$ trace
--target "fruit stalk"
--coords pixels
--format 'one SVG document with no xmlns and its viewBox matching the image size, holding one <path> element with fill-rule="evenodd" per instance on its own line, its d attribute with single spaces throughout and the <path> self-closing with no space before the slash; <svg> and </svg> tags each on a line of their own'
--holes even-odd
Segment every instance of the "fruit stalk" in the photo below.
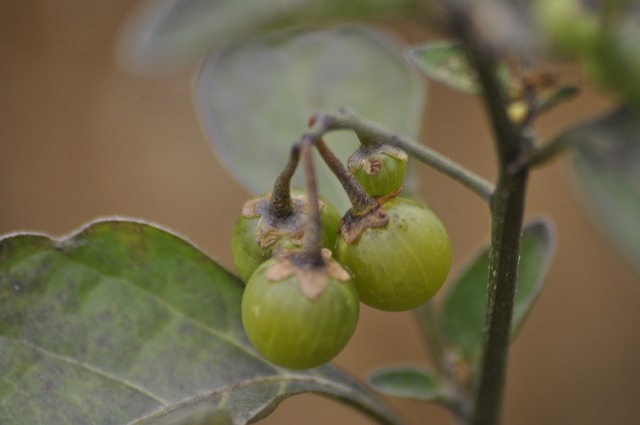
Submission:
<svg viewBox="0 0 640 425">
<path fill-rule="evenodd" d="M 377 206 L 377 202 L 370 196 L 367 193 L 362 186 L 347 169 L 344 165 L 333 153 L 326 145 L 322 139 L 316 140 L 316 147 L 321 156 L 330 169 L 338 179 L 345 191 L 352 205 L 352 213 L 356 216 L 364 214 Z"/>
<path fill-rule="evenodd" d="M 317 184 L 311 151 L 313 139 L 304 136 L 301 142 L 301 146 L 307 189 L 308 203 L 307 201 L 308 215 L 303 243 L 303 247 L 304 255 L 311 265 L 320 267 L 325 265 L 322 255 L 322 231 L 321 214 L 319 206 L 319 200 Z"/>
<path fill-rule="evenodd" d="M 399 135 L 379 125 L 360 116 L 347 108 L 341 108 L 338 114 L 328 115 L 326 120 L 328 129 L 333 130 L 353 130 L 361 140 L 374 139 L 381 143 L 399 148 L 412 157 L 446 175 L 463 185 L 482 198 L 485 202 L 490 202 L 494 189 L 493 184 L 460 164 L 432 149 L 414 140 Z"/>
<path fill-rule="evenodd" d="M 270 201 L 268 211 L 271 216 L 278 218 L 290 216 L 294 211 L 290 190 L 290 186 L 291 180 L 299 163 L 300 153 L 300 148 L 298 144 L 294 144 L 291 149 L 290 157 L 285 167 L 278 176 L 274 184 Z"/>
</svg>

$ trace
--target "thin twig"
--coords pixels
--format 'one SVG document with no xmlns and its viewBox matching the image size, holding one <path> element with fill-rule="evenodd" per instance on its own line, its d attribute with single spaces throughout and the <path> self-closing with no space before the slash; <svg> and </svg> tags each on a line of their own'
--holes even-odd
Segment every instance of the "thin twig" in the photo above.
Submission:
<svg viewBox="0 0 640 425">
<path fill-rule="evenodd" d="M 322 230 L 321 215 L 319 203 L 318 189 L 311 151 L 313 140 L 312 136 L 304 135 L 300 143 L 300 147 L 303 159 L 304 168 L 306 179 L 308 218 L 306 225 L 305 234 L 303 242 L 303 248 L 305 255 L 313 265 L 320 266 L 324 266 L 324 261 L 322 257 Z"/>
<path fill-rule="evenodd" d="M 285 167 L 278 176 L 274 184 L 268 210 L 270 215 L 274 217 L 286 217 L 293 213 L 294 209 L 291 197 L 290 190 L 291 180 L 295 172 L 299 162 L 300 154 L 300 148 L 298 144 L 294 144 L 291 149 L 290 157 Z"/>
<path fill-rule="evenodd" d="M 425 146 L 414 140 L 399 135 L 382 127 L 376 123 L 366 119 L 346 108 L 341 108 L 338 114 L 323 114 L 328 130 L 351 130 L 365 138 L 371 138 L 380 143 L 398 147 L 414 158 L 459 182 L 486 201 L 490 202 L 494 189 L 493 184 L 454 161 L 432 149 Z"/>
</svg>

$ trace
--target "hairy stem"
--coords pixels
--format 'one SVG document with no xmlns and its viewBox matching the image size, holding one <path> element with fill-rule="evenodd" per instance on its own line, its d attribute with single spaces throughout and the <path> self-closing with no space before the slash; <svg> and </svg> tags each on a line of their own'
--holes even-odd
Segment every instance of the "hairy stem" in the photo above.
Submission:
<svg viewBox="0 0 640 425">
<path fill-rule="evenodd" d="M 301 144 L 301 148 L 306 178 L 307 191 L 308 203 L 307 201 L 308 215 L 308 220 L 306 224 L 305 234 L 303 242 L 303 248 L 305 257 L 315 266 L 323 266 L 324 262 L 322 255 L 322 227 L 317 184 L 311 151 L 313 139 L 303 137 Z"/>
<path fill-rule="evenodd" d="M 290 188 L 291 180 L 299 162 L 300 152 L 300 148 L 298 144 L 294 144 L 291 149 L 290 158 L 282 172 L 278 176 L 274 184 L 268 210 L 271 216 L 277 218 L 287 217 L 293 213 L 294 209 L 291 197 Z"/>
<path fill-rule="evenodd" d="M 317 139 L 316 146 L 318 151 L 327 165 L 337 178 L 343 187 L 352 205 L 352 213 L 356 216 L 367 212 L 378 205 L 372 197 L 368 195 L 364 188 L 360 184 L 346 168 L 342 162 L 331 151 L 326 145 L 322 139 Z"/>
<path fill-rule="evenodd" d="M 483 348 L 470 423 L 474 425 L 495 425 L 500 423 L 501 407 L 503 397 L 509 346 L 519 258 L 521 231 L 524 213 L 525 195 L 528 172 L 526 169 L 514 175 L 505 174 L 499 178 L 492 209 L 492 228 L 487 305 L 485 321 Z"/>
<path fill-rule="evenodd" d="M 470 420 L 470 425 L 496 425 L 500 423 L 510 342 L 510 337 L 518 268 L 522 224 L 524 215 L 525 196 L 529 170 L 527 166 L 514 173 L 513 166 L 524 153 L 532 149 L 531 140 L 525 136 L 526 128 L 514 126 L 507 115 L 506 100 L 496 77 L 496 59 L 488 47 L 484 45 L 465 9 L 450 5 L 451 30 L 463 40 L 467 54 L 476 71 L 483 90 L 483 98 L 494 133 L 496 150 L 500 171 L 496 189 L 491 204 L 492 229 L 488 286 L 483 345 Z"/>
</svg>

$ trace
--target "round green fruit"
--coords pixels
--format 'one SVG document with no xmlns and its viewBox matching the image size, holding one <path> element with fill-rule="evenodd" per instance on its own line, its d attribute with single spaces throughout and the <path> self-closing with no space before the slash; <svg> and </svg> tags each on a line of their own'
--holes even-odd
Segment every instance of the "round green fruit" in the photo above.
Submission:
<svg viewBox="0 0 640 425">
<path fill-rule="evenodd" d="M 387 195 L 393 193 L 402 187 L 407 173 L 407 155 L 401 150 L 385 145 L 379 145 L 369 146 L 363 145 L 349 158 L 348 165 L 349 170 L 367 192 L 370 195 L 376 197 Z"/>
<path fill-rule="evenodd" d="M 424 206 L 406 198 L 394 197 L 381 204 L 388 216 L 388 224 L 383 227 L 366 228 L 353 243 L 347 243 L 341 235 L 336 243 L 335 258 L 351 272 L 362 302 L 377 309 L 388 311 L 403 311 L 415 308 L 423 304 L 434 296 L 442 286 L 448 274 L 451 260 L 451 247 L 449 237 L 443 224 L 433 212 Z"/>
<path fill-rule="evenodd" d="M 305 193 L 297 190 L 292 192 L 292 198 L 296 206 L 294 214 L 286 219 L 275 221 L 276 226 L 268 230 L 262 237 L 263 241 L 259 243 L 258 227 L 267 212 L 269 194 L 257 199 L 258 203 L 253 211 L 243 212 L 235 221 L 232 232 L 231 245 L 232 258 L 236 270 L 242 281 L 246 283 L 259 265 L 272 256 L 274 250 L 301 247 L 304 230 L 304 226 L 307 221 L 306 206 L 307 199 Z M 323 247 L 334 248 L 338 235 L 338 228 L 341 216 L 331 204 L 321 200 L 321 215 L 323 234 Z"/>
<path fill-rule="evenodd" d="M 337 355 L 349 341 L 356 327 L 359 313 L 359 301 L 355 286 L 348 273 L 334 262 L 334 267 L 339 267 L 347 280 L 337 279 L 326 272 L 300 268 L 276 258 L 272 258 L 263 263 L 252 276 L 248 282 L 243 295 L 241 308 L 243 325 L 250 342 L 266 359 L 279 366 L 295 369 L 303 369 L 315 367 L 327 362 Z M 320 292 L 313 295 L 306 294 L 300 282 L 305 279 L 310 279 L 316 286 L 319 282 L 324 286 Z M 289 267 L 291 274 L 283 278 L 281 267 Z M 279 278 L 274 281 L 269 275 L 275 271 Z M 304 273 L 321 273 L 320 278 L 308 275 Z"/>
</svg>

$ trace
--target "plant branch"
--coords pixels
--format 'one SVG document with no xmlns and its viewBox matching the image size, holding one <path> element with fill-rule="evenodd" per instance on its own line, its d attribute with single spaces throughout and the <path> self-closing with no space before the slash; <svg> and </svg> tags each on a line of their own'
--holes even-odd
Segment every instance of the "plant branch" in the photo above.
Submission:
<svg viewBox="0 0 640 425">
<path fill-rule="evenodd" d="M 423 145 L 416 141 L 401 136 L 386 129 L 374 122 L 368 120 L 345 108 L 341 108 L 338 114 L 318 114 L 324 116 L 328 130 L 352 130 L 361 137 L 374 139 L 378 142 L 400 148 L 416 159 L 448 176 L 462 184 L 487 202 L 491 200 L 494 189 L 493 184 L 457 163 L 434 150 Z"/>
<path fill-rule="evenodd" d="M 518 139 L 517 130 L 507 114 L 507 102 L 496 74 L 497 64 L 493 51 L 486 45 L 482 44 L 482 38 L 476 33 L 474 23 L 468 15 L 468 10 L 454 2 L 449 2 L 450 30 L 457 35 L 463 41 L 468 58 L 473 65 L 477 73 L 479 82 L 483 90 L 483 98 L 495 136 L 496 149 L 499 159 L 499 164 L 505 165 L 516 158 L 518 153 L 518 144 L 513 142 Z"/>
<path fill-rule="evenodd" d="M 492 232 L 489 265 L 489 280 L 487 298 L 487 309 L 485 317 L 483 349 L 480 364 L 480 373 L 476 384 L 474 404 L 470 421 L 471 425 L 494 425 L 500 423 L 501 407 L 503 397 L 509 346 L 519 258 L 521 231 L 523 222 L 526 186 L 528 177 L 528 168 L 514 174 L 505 173 L 499 178 L 492 208 Z"/>
<path fill-rule="evenodd" d="M 535 149 L 526 154 L 521 156 L 518 161 L 514 164 L 512 169 L 516 172 L 526 167 L 538 167 L 546 164 L 566 151 L 571 145 L 571 140 L 561 135 L 550 142 Z"/>
<path fill-rule="evenodd" d="M 530 169 L 526 164 L 516 172 L 513 167 L 523 155 L 533 149 L 532 140 L 526 136 L 527 127 L 516 127 L 509 117 L 507 111 L 507 97 L 502 91 L 496 75 L 496 55 L 484 42 L 477 32 L 468 10 L 459 3 L 449 2 L 450 28 L 464 43 L 468 57 L 475 69 L 482 88 L 483 99 L 493 131 L 499 167 L 499 175 L 491 206 L 492 230 L 488 275 L 487 306 L 485 317 L 483 345 L 471 414 L 468 421 L 471 425 L 496 425 L 500 423 L 510 343 L 511 325 L 515 297 L 526 189 Z"/>
</svg>

